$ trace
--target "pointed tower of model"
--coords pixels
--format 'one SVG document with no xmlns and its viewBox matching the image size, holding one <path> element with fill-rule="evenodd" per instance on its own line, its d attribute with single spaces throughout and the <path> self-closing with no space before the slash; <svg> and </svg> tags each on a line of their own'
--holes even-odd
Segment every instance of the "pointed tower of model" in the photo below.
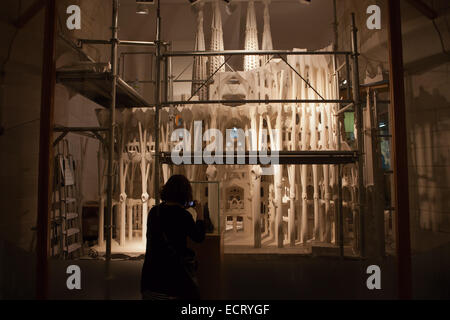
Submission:
<svg viewBox="0 0 450 320">
<path fill-rule="evenodd" d="M 262 41 L 262 50 L 273 50 L 273 46 L 271 32 L 270 19 L 269 8 L 270 0 L 264 0 L 264 25 Z M 268 56 L 261 56 L 261 66 L 263 66 L 269 61 L 270 57 Z"/>
<path fill-rule="evenodd" d="M 211 51 L 224 51 L 223 33 L 221 15 L 221 13 L 218 0 L 213 3 L 212 30 L 210 48 Z M 209 74 L 212 75 L 216 70 L 220 68 L 219 71 L 224 72 L 225 70 L 224 60 L 224 56 L 211 56 L 209 62 L 210 60 L 209 69 Z"/>
<path fill-rule="evenodd" d="M 254 5 L 254 1 L 249 1 L 247 11 L 247 15 L 245 37 L 245 45 L 244 49 L 247 51 L 252 51 L 259 50 L 257 28 L 256 19 Z M 244 71 L 248 71 L 259 67 L 259 60 L 258 56 L 244 56 Z"/>
<path fill-rule="evenodd" d="M 192 95 L 197 95 L 199 98 L 199 100 L 207 100 L 207 87 L 205 86 L 202 87 L 202 82 L 207 79 L 207 57 L 201 56 L 194 56 L 192 80 L 193 78 L 192 89 Z M 195 44 L 194 51 L 205 51 L 205 40 L 203 26 L 203 12 L 204 2 L 199 2 L 201 3 L 196 4 L 197 12 L 197 28 L 195 40 Z"/>
</svg>

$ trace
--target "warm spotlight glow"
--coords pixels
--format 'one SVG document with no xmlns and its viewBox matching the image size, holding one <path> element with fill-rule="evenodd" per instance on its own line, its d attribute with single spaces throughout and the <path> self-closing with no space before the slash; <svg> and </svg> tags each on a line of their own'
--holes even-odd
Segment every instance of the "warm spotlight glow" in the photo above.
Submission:
<svg viewBox="0 0 450 320">
<path fill-rule="evenodd" d="M 147 6 L 142 4 L 138 4 L 137 6 L 136 13 L 138 14 L 147 15 L 149 14 L 149 10 Z"/>
</svg>

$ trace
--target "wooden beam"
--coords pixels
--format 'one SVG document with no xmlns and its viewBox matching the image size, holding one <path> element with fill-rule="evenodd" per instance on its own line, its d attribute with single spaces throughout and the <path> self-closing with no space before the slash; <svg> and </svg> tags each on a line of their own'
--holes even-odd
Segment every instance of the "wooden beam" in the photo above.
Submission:
<svg viewBox="0 0 450 320">
<path fill-rule="evenodd" d="M 49 217 L 51 202 L 52 161 L 53 155 L 52 145 L 53 135 L 53 121 L 55 82 L 56 78 L 55 59 L 56 12 L 56 0 L 46 0 L 45 15 L 44 43 L 43 50 L 43 65 L 42 74 L 40 124 L 39 153 L 38 197 L 37 230 L 37 252 L 36 275 L 36 289 L 37 299 L 46 299 L 48 291 L 48 265 L 50 241 L 49 230 Z"/>
<path fill-rule="evenodd" d="M 407 135 L 404 84 L 403 53 L 402 44 L 401 21 L 400 1 L 396 0 L 388 0 L 389 17 L 388 38 L 390 72 L 390 94 L 391 106 L 390 110 L 392 125 L 392 141 L 395 203 L 396 215 L 396 234 L 398 293 L 400 299 L 412 299 L 412 293 L 411 248 L 410 243 L 409 193 L 408 180 Z"/>
<path fill-rule="evenodd" d="M 424 15 L 430 19 L 433 20 L 437 18 L 438 17 L 438 13 L 427 4 L 425 3 L 421 0 L 407 0 L 408 3 L 414 7 Z"/>
</svg>

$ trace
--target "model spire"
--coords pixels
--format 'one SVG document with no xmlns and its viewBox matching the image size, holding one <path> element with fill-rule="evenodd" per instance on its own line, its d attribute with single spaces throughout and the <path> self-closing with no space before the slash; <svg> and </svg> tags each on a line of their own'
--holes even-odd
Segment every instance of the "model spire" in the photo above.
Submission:
<svg viewBox="0 0 450 320">
<path fill-rule="evenodd" d="M 210 49 L 212 51 L 224 51 L 223 33 L 221 15 L 221 13 L 218 0 L 216 0 L 213 5 L 212 31 Z M 224 62 L 224 56 L 211 56 L 210 59 L 210 65 L 209 74 L 212 74 L 220 67 L 220 71 L 225 71 L 225 66 L 221 66 Z"/>
<path fill-rule="evenodd" d="M 259 50 L 258 38 L 257 29 L 256 19 L 254 5 L 254 1 L 249 1 L 248 5 L 247 14 L 246 28 L 245 35 L 245 51 L 252 51 Z M 252 70 L 259 67 L 259 61 L 258 56 L 244 56 L 244 71 Z"/>
<path fill-rule="evenodd" d="M 264 27 L 262 41 L 262 50 L 273 50 L 273 46 L 271 32 L 270 20 L 269 7 L 270 0 L 264 0 Z M 269 58 L 269 56 L 261 56 L 261 65 L 263 66 L 268 62 Z"/>
<path fill-rule="evenodd" d="M 199 91 L 203 81 L 207 80 L 207 57 L 201 56 L 194 56 L 192 80 L 193 78 L 192 89 L 192 95 L 196 94 L 199 98 L 199 100 L 207 100 L 207 87 L 203 86 Z M 196 5 L 197 9 L 197 28 L 195 40 L 195 44 L 194 51 L 205 51 L 205 40 L 203 26 L 203 9 L 205 3 L 201 2 Z"/>
</svg>

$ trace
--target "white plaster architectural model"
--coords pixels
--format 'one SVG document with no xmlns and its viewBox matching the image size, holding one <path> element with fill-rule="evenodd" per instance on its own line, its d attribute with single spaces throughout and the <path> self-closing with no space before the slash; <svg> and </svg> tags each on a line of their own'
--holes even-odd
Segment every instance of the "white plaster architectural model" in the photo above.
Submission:
<svg viewBox="0 0 450 320">
<path fill-rule="evenodd" d="M 255 247 L 303 246 L 309 243 L 336 243 L 338 180 L 338 165 L 274 165 L 264 168 L 259 165 L 188 165 L 178 166 L 163 164 L 161 186 L 172 174 L 183 173 L 192 181 L 218 181 L 221 189 L 206 183 L 194 187 L 196 199 L 208 204 L 211 219 L 217 230 L 219 223 L 225 238 L 225 245 L 245 245 Z M 174 129 L 185 128 L 195 138 L 194 121 L 202 121 L 203 131 L 211 128 L 219 130 L 224 137 L 238 129 L 252 132 L 245 139 L 245 151 L 284 150 L 284 151 L 337 150 L 338 117 L 336 104 L 313 103 L 240 104 L 219 104 L 194 104 L 161 109 L 160 127 L 161 151 L 171 151 L 175 144 L 169 140 Z M 214 73 L 213 81 L 201 91 L 199 83 L 193 82 L 192 91 L 201 102 L 208 97 L 212 100 L 269 99 L 320 99 L 312 87 L 325 99 L 338 99 L 331 55 L 288 55 L 287 60 L 295 72 L 282 59 L 245 55 L 243 71 L 225 71 L 224 56 L 194 57 L 193 80 L 203 80 Z M 136 243 L 142 247 L 145 243 L 145 229 L 147 213 L 153 202 L 154 171 L 152 153 L 154 149 L 153 128 L 154 109 L 137 109 L 117 110 L 117 150 L 114 165 L 116 169 L 115 199 L 117 232 L 115 238 L 122 248 Z M 344 238 L 356 240 L 358 214 L 357 197 L 357 171 L 355 165 L 344 165 L 343 173 Z M 250 0 L 248 7 L 245 41 L 245 50 L 259 50 L 254 3 Z M 223 50 L 223 35 L 219 4 L 214 1 L 210 51 Z M 262 50 L 273 50 L 270 29 L 269 2 L 265 0 Z M 203 25 L 203 4 L 197 7 L 197 33 L 195 39 L 195 50 L 205 51 Z M 105 173 L 100 172 L 101 183 L 100 200 L 101 198 L 99 245 L 103 245 L 103 211 L 105 200 Z M 106 128 L 109 110 L 98 110 L 99 124 Z M 232 145 L 226 145 L 224 149 L 243 147 L 234 135 Z M 100 158 L 101 168 L 106 168 L 106 149 Z M 351 150 L 343 138 L 341 150 Z M 296 73 L 303 75 L 305 82 Z"/>
</svg>

